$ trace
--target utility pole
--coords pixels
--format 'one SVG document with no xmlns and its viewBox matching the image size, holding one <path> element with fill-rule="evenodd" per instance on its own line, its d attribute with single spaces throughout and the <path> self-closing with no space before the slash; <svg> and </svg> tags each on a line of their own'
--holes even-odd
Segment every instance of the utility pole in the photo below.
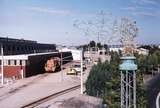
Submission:
<svg viewBox="0 0 160 108">
<path fill-rule="evenodd" d="M 81 94 L 83 94 L 83 50 L 81 50 L 80 55 L 81 67 Z"/>
<path fill-rule="evenodd" d="M 1 58 L 2 56 L 1 61 L 1 83 L 3 86 L 4 82 L 4 66 L 3 68 L 4 63 L 3 52 L 3 45 L 1 43 Z"/>
<path fill-rule="evenodd" d="M 61 82 L 63 82 L 63 66 L 62 68 L 63 62 L 63 58 L 62 51 L 62 47 L 61 49 L 61 63 L 60 61 L 61 65 L 60 63 L 61 67 Z"/>
</svg>

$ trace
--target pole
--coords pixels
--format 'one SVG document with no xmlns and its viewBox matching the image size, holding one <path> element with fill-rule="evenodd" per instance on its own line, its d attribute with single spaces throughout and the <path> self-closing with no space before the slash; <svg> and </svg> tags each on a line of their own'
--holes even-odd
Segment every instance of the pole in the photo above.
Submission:
<svg viewBox="0 0 160 108">
<path fill-rule="evenodd" d="M 124 86 L 122 85 L 124 85 L 123 81 L 124 77 L 122 71 L 121 72 L 121 108 L 123 108 L 124 101 L 123 94 L 124 96 L 123 92 L 124 94 Z"/>
<path fill-rule="evenodd" d="M 129 74 L 131 75 L 128 75 L 128 91 L 129 89 L 128 96 L 129 108 L 131 108 L 132 104 L 133 104 L 131 98 L 132 91 L 131 88 L 132 90 L 131 85 L 132 87 L 131 81 L 131 77 L 133 77 L 130 72 L 128 70 L 128 74 Z"/>
<path fill-rule="evenodd" d="M 128 86 L 129 88 L 128 83 L 128 71 L 126 71 L 126 90 L 125 94 L 126 92 L 125 96 L 125 100 L 126 104 L 125 102 L 126 106 L 125 108 L 128 108 Z"/>
<path fill-rule="evenodd" d="M 22 80 L 24 77 L 24 72 L 22 67 L 21 72 Z"/>
<path fill-rule="evenodd" d="M 3 47 L 1 43 L 1 58 L 2 56 L 1 61 L 1 82 L 2 86 L 4 83 L 4 68 L 3 67 L 4 63 L 3 52 Z"/>
<path fill-rule="evenodd" d="M 83 53 L 82 55 L 83 51 L 79 52 L 82 54 L 80 54 L 81 66 L 81 94 L 83 94 L 83 55 L 82 57 Z"/>
<path fill-rule="evenodd" d="M 63 63 L 62 52 L 62 47 L 61 49 L 61 83 L 63 80 L 63 71 L 62 73 L 63 68 L 62 67 Z"/>
<path fill-rule="evenodd" d="M 134 108 L 136 108 L 137 104 L 136 106 L 136 71 L 134 71 L 133 76 L 133 87 L 134 85 L 133 90 L 133 96 L 134 94 L 133 100 Z"/>
</svg>

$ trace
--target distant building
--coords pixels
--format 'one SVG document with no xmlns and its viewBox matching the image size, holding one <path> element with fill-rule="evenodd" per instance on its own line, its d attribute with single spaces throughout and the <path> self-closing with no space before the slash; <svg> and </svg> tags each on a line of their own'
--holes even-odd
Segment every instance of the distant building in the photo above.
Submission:
<svg viewBox="0 0 160 108">
<path fill-rule="evenodd" d="M 64 52 L 68 51 L 72 53 L 73 59 L 73 60 L 78 61 L 80 61 L 81 57 L 81 50 L 73 49 L 65 48 L 61 48 L 63 49 L 59 49 L 59 52 L 62 52 L 60 51 Z M 84 54 L 82 53 L 83 58 L 84 56 Z"/>
<path fill-rule="evenodd" d="M 144 55 L 148 55 L 149 54 L 149 50 L 143 48 L 139 48 L 135 50 L 137 51 L 136 52 L 139 54 Z"/>
<path fill-rule="evenodd" d="M 98 50 L 99 55 L 106 55 L 107 53 L 106 49 L 103 48 Z"/>
<path fill-rule="evenodd" d="M 85 55 L 85 57 L 89 62 L 93 62 L 93 63 L 97 64 L 98 61 L 101 60 L 101 62 L 110 61 L 110 55 L 107 54 L 107 50 L 105 48 L 99 49 L 98 48 L 94 50 L 86 51 L 84 55 Z"/>
<path fill-rule="evenodd" d="M 118 52 L 121 50 L 122 51 L 123 50 L 123 46 L 121 45 L 108 45 L 109 51 Z"/>
</svg>

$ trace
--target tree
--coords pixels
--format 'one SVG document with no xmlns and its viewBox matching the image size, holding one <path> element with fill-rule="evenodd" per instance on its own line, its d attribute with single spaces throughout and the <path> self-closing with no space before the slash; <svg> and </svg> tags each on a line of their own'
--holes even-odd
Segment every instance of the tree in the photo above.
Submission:
<svg viewBox="0 0 160 108">
<path fill-rule="evenodd" d="M 159 50 L 155 50 L 154 53 L 152 53 L 146 56 L 147 55 L 134 55 L 137 57 L 137 61 L 138 67 L 140 70 L 141 71 L 146 74 L 150 74 L 151 73 L 155 70 L 156 72 L 158 69 L 158 67 L 160 63 L 160 51 Z"/>
<path fill-rule="evenodd" d="M 111 59 L 116 61 L 111 61 L 111 63 L 106 62 L 104 63 L 99 62 L 97 65 L 94 65 L 90 72 L 90 74 L 86 83 L 86 91 L 88 95 L 100 97 L 104 99 L 104 103 L 107 103 L 108 106 L 112 108 L 116 108 L 120 103 L 120 72 L 118 70 L 118 64 L 117 62 L 116 64 L 117 59 Z M 117 56 L 116 54 L 112 56 Z"/>
<path fill-rule="evenodd" d="M 89 46 L 91 47 L 95 47 L 96 46 L 96 42 L 92 40 L 91 42 L 90 40 Z"/>
<path fill-rule="evenodd" d="M 100 50 L 102 47 L 101 43 L 97 43 L 97 46 Z"/>
<path fill-rule="evenodd" d="M 136 74 L 137 80 L 136 79 L 137 87 L 137 93 L 136 91 L 137 97 L 137 107 L 140 108 L 147 108 L 147 102 L 148 104 L 147 99 L 147 94 L 146 90 L 144 86 L 143 77 L 143 72 L 139 70 L 137 70 L 137 76 Z"/>
<path fill-rule="evenodd" d="M 104 95 L 105 89 L 105 82 L 108 81 L 106 80 L 110 78 L 110 74 L 108 74 L 109 67 L 108 66 L 108 65 L 103 64 L 100 62 L 96 65 L 94 65 L 90 72 L 90 74 L 86 83 L 86 90 L 87 94 L 93 96 L 102 97 L 103 93 Z"/>
</svg>

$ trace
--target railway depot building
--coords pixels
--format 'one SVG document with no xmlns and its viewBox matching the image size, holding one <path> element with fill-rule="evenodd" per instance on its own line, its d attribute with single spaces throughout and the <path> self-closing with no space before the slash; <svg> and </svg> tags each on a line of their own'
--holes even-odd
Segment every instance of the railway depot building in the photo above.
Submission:
<svg viewBox="0 0 160 108">
<path fill-rule="evenodd" d="M 37 43 L 37 41 L 33 41 L 29 40 L 20 39 L 4 38 L 0 37 L 0 45 L 4 46 L 3 47 L 4 55 L 12 55 L 25 54 L 38 53 L 56 51 L 56 45 L 54 44 L 47 44 Z"/>
<path fill-rule="evenodd" d="M 47 61 L 48 60 L 55 57 L 59 58 L 62 56 L 64 59 L 67 55 L 67 58 L 65 58 L 69 61 L 72 60 L 72 56 L 71 52 L 62 52 L 62 54 L 56 51 L 56 45 L 54 44 L 46 44 L 38 43 L 35 41 L 26 40 L 20 39 L 2 38 L 0 38 L 1 51 L 0 52 L 1 53 L 2 53 L 2 47 L 3 49 L 3 55 L 1 54 L 0 57 L 0 63 L 1 67 L 0 68 L 0 73 L 2 70 L 1 71 L 2 65 L 2 60 L 3 62 L 3 69 L 4 77 L 9 78 L 14 77 L 18 79 L 22 77 L 22 72 L 24 77 L 27 77 L 38 74 L 45 73 L 45 71 L 44 67 Z"/>
</svg>

